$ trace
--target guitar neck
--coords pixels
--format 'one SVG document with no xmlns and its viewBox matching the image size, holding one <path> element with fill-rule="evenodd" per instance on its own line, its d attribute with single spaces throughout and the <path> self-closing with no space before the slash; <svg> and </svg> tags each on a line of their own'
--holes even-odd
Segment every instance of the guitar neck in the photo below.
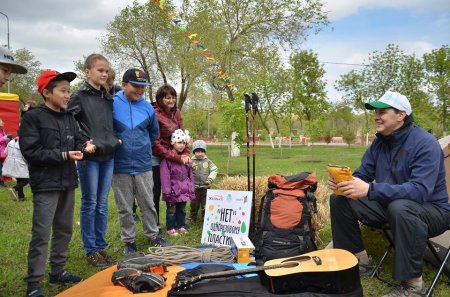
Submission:
<svg viewBox="0 0 450 297">
<path fill-rule="evenodd" d="M 198 280 L 217 278 L 222 277 L 238 275 L 248 274 L 271 269 L 283 268 L 289 266 L 288 262 L 283 264 L 279 264 L 267 266 L 261 266 L 252 268 L 237 270 L 232 270 L 202 274 L 198 276 Z"/>
<path fill-rule="evenodd" d="M 187 288 L 193 284 L 198 282 L 204 279 L 209 279 L 229 276 L 240 275 L 252 273 L 270 269 L 283 268 L 292 264 L 286 263 L 282 263 L 280 264 L 276 264 L 268 266 L 262 266 L 253 268 L 238 270 L 232 270 L 219 272 L 215 272 L 203 274 L 198 275 L 187 280 L 176 282 L 172 285 L 172 290 L 176 291 L 183 290 Z"/>
</svg>

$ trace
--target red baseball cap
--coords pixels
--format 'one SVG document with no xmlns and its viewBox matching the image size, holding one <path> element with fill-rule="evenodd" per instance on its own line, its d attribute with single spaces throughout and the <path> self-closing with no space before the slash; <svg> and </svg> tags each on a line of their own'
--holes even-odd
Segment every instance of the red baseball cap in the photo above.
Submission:
<svg viewBox="0 0 450 297">
<path fill-rule="evenodd" d="M 43 72 L 42 72 L 40 76 L 37 78 L 38 92 L 43 94 L 43 90 L 47 87 L 50 82 L 57 79 L 58 80 L 66 80 L 70 82 L 74 80 L 75 79 L 77 75 L 73 72 L 68 72 L 60 73 L 54 70 L 47 70 Z"/>
</svg>

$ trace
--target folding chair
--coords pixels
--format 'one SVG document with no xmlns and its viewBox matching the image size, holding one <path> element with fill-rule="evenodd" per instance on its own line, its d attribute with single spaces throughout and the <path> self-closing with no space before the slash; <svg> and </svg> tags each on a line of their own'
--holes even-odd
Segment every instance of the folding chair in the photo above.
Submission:
<svg viewBox="0 0 450 297">
<path fill-rule="evenodd" d="M 433 255 L 439 266 L 437 271 L 426 293 L 427 297 L 431 296 L 435 286 L 437 282 L 443 271 L 444 271 L 450 281 L 450 270 L 447 267 L 447 263 L 450 258 L 450 243 L 447 248 L 446 252 L 443 257 L 439 256 L 437 248 L 435 247 L 430 239 L 427 240 L 427 245 L 429 249 Z M 379 272 L 387 257 L 389 253 L 394 247 L 392 237 L 390 231 L 389 225 L 384 225 L 381 229 L 383 233 L 387 239 L 389 243 L 388 247 L 385 250 L 382 257 L 377 265 L 374 269 L 370 276 L 370 278 L 376 277 L 381 280 L 385 281 L 379 277 Z M 447 229 L 450 230 L 450 224 Z M 449 286 L 450 282 L 449 280 Z"/>
</svg>

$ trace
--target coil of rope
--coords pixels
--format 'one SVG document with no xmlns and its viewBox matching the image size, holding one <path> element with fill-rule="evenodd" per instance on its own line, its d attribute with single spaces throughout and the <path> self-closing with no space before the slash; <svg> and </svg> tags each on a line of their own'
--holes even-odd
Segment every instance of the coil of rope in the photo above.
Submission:
<svg viewBox="0 0 450 297">
<path fill-rule="evenodd" d="M 185 263 L 198 262 L 221 262 L 234 263 L 235 261 L 234 256 L 229 247 L 220 247 L 208 248 L 200 249 L 191 247 L 183 246 L 171 246 L 167 247 L 149 247 L 149 253 L 144 256 L 157 260 L 160 260 L 172 265 Z"/>
</svg>

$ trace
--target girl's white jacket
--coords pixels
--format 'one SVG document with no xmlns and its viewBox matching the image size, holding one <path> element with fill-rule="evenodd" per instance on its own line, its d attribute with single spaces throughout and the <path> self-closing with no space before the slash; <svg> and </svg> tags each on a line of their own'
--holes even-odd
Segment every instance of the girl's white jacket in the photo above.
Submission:
<svg viewBox="0 0 450 297">
<path fill-rule="evenodd" d="M 2 173 L 3 176 L 8 176 L 16 178 L 29 178 L 28 165 L 23 156 L 20 150 L 18 138 L 15 138 L 9 142 L 5 150 L 6 158 L 3 164 Z"/>
</svg>

